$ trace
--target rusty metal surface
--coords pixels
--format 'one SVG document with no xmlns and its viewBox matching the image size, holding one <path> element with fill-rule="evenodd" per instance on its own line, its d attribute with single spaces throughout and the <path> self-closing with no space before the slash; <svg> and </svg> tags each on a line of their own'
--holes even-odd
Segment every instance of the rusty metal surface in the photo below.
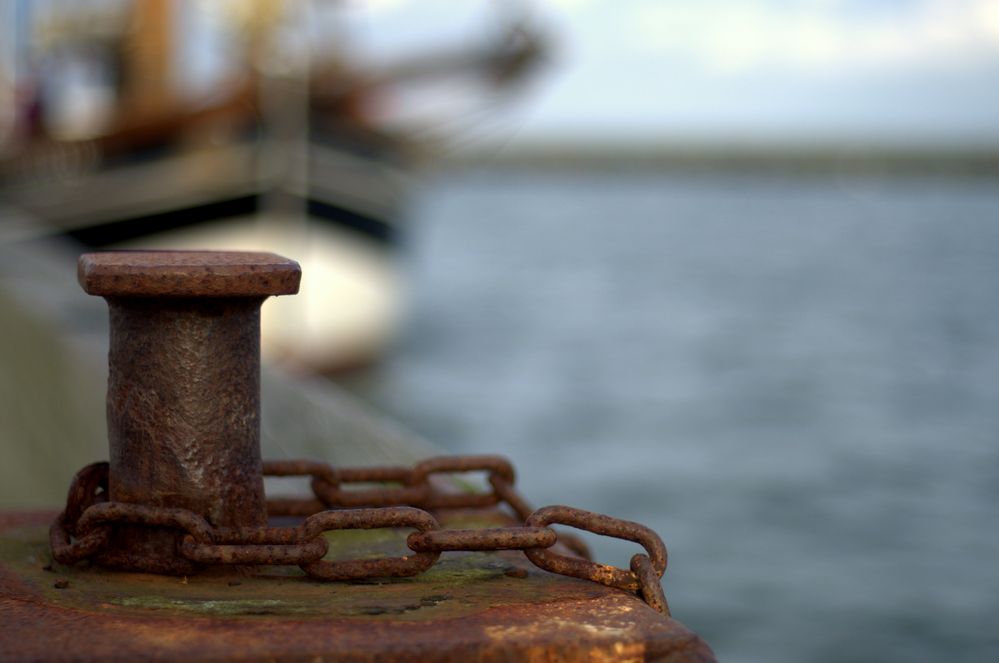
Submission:
<svg viewBox="0 0 999 663">
<path fill-rule="evenodd" d="M 112 501 L 187 509 L 203 515 L 215 526 L 265 525 L 266 514 L 260 456 L 259 315 L 262 298 L 108 298 L 111 324 L 107 407 L 111 478 L 109 496 Z M 145 528 L 127 528 L 115 534 L 114 547 L 154 557 L 171 557 L 177 541 L 167 532 Z"/>
<path fill-rule="evenodd" d="M 85 254 L 78 261 L 78 279 L 86 292 L 106 298 L 111 316 L 107 407 L 110 471 L 108 498 L 115 503 L 184 509 L 200 515 L 217 527 L 264 526 L 267 518 L 260 459 L 260 307 L 266 296 L 297 292 L 301 272 L 296 262 L 268 253 L 141 251 Z M 177 533 L 145 521 L 138 527 L 115 527 L 110 533 L 110 550 L 98 560 L 103 564 L 139 570 L 190 573 L 195 567 L 177 554 Z"/>
<path fill-rule="evenodd" d="M 210 297 L 214 296 L 235 297 L 265 297 L 275 295 L 297 294 L 302 272 L 297 262 L 271 253 L 200 251 L 114 251 L 81 255 L 78 264 L 78 281 L 88 294 L 105 297 Z"/>
<path fill-rule="evenodd" d="M 369 584 L 332 585 L 313 581 L 294 569 L 265 567 L 241 576 L 202 575 L 180 578 L 50 564 L 43 528 L 54 514 L 37 513 L 0 515 L 0 660 L 58 659 L 81 661 L 134 660 L 194 661 L 217 660 L 472 661 L 714 661 L 708 646 L 678 621 L 666 619 L 628 592 L 544 572 L 515 552 L 446 553 L 439 564 L 421 576 Z M 325 539 L 337 557 L 352 557 L 374 552 L 386 555 L 405 549 L 406 532 L 388 530 L 352 531 L 326 532 Z M 506 519 L 493 513 L 456 512 L 442 523 L 467 528 L 502 525 Z"/>
</svg>

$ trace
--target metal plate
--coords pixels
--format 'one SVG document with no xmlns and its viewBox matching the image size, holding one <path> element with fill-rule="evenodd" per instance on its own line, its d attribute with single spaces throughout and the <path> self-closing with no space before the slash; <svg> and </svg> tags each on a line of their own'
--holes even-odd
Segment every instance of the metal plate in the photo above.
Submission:
<svg viewBox="0 0 999 663">
<path fill-rule="evenodd" d="M 631 660 L 714 661 L 709 647 L 678 621 L 666 619 L 627 592 L 538 570 L 519 553 L 446 553 L 435 567 L 419 577 L 374 583 L 328 583 L 311 580 L 296 569 L 271 567 L 248 569 L 241 575 L 204 575 L 180 578 L 51 565 L 46 530 L 54 512 L 0 513 L 0 659 L 52 659 L 82 661 L 151 659 L 173 661 L 279 659 L 283 660 L 418 661 L 481 660 L 574 661 Z M 331 557 L 351 557 L 405 550 L 405 530 L 340 531 L 329 536 Z M 468 527 L 476 517 L 455 513 L 449 524 Z"/>
</svg>

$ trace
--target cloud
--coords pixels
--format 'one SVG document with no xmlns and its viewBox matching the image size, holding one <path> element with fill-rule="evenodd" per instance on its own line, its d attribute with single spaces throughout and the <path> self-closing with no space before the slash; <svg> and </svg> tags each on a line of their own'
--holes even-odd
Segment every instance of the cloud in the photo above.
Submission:
<svg viewBox="0 0 999 663">
<path fill-rule="evenodd" d="M 936 62 L 959 61 L 999 54 L 999 3 L 994 0 L 929 0 L 872 11 L 873 5 L 822 0 L 788 3 L 766 0 L 678 2 L 644 0 L 633 5 L 628 21 L 635 47 L 647 55 L 666 56 L 682 59 L 717 72 L 736 73 L 762 68 L 774 68 L 834 71 L 862 67 L 895 68 Z"/>
</svg>

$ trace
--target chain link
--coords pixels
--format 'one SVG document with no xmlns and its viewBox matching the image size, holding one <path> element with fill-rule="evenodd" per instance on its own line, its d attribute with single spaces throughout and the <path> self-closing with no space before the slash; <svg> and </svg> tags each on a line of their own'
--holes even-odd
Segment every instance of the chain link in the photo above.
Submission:
<svg viewBox="0 0 999 663">
<path fill-rule="evenodd" d="M 297 565 L 311 577 L 335 581 L 414 576 L 428 570 L 445 551 L 481 551 L 520 550 L 538 567 L 554 573 L 585 579 L 637 593 L 651 607 L 667 617 L 670 612 L 660 583 L 668 562 L 666 548 L 654 531 L 640 524 L 565 506 L 550 506 L 534 511 L 514 488 L 515 472 L 507 460 L 498 456 L 453 456 L 431 458 L 410 467 L 334 467 L 322 462 L 302 460 L 264 462 L 265 476 L 309 477 L 314 498 L 268 500 L 268 515 L 306 517 L 298 527 L 213 527 L 205 518 L 188 510 L 107 501 L 108 463 L 95 463 L 84 468 L 72 479 L 66 508 L 50 527 L 50 542 L 54 560 L 69 565 L 95 556 L 100 562 L 136 561 L 135 554 L 112 549 L 111 529 L 118 524 L 176 529 L 180 559 L 175 561 L 137 558 L 146 569 L 167 573 L 188 572 L 192 564 Z M 329 546 L 324 532 L 375 528 L 413 528 L 406 540 L 411 555 L 370 559 L 325 560 Z M 629 570 L 593 563 L 580 538 L 550 528 L 552 524 L 568 525 L 585 531 L 640 543 L 648 553 L 633 555 Z M 505 503 L 523 524 L 513 527 L 478 529 L 443 529 L 430 511 L 492 507 Z M 486 493 L 455 490 L 454 483 L 432 480 L 436 475 L 484 472 L 491 490 Z M 557 542 L 577 556 L 573 557 L 552 551 Z M 368 487 L 346 488 L 353 483 Z"/>
<path fill-rule="evenodd" d="M 283 528 L 261 527 L 257 528 L 245 528 L 217 529 L 214 537 L 216 544 L 200 542 L 192 535 L 185 535 L 180 544 L 180 552 L 186 559 L 203 564 L 284 565 L 301 565 L 322 559 L 328 553 L 328 541 L 322 537 L 304 538 L 299 528 Z"/>
<path fill-rule="evenodd" d="M 566 506 L 559 505 L 541 508 L 528 517 L 526 524 L 533 527 L 544 527 L 554 523 L 569 525 L 594 533 L 635 542 L 643 546 L 649 554 L 652 566 L 659 579 L 664 574 L 667 562 L 666 548 L 659 537 L 650 529 L 637 523 Z M 595 581 L 609 586 L 630 590 L 638 590 L 640 586 L 639 578 L 634 571 L 595 563 L 591 561 L 557 554 L 544 550 L 528 549 L 523 552 L 536 565 L 551 572 Z"/>
<path fill-rule="evenodd" d="M 642 554 L 637 554 L 632 557 L 630 564 L 631 569 L 637 576 L 639 583 L 639 594 L 648 605 L 662 614 L 667 616 L 671 614 L 662 588 L 661 581 L 662 572 L 656 570 L 650 557 Z"/>
<path fill-rule="evenodd" d="M 411 527 L 423 532 L 440 529 L 439 523 L 430 513 L 413 507 L 398 506 L 369 509 L 355 509 L 336 511 L 325 511 L 308 517 L 303 525 L 304 531 L 313 536 L 319 536 L 326 531 L 337 531 L 347 529 L 373 529 L 389 527 Z M 321 560 L 302 565 L 302 569 L 311 576 L 327 580 L 353 580 L 369 578 L 402 577 L 417 575 L 430 568 L 440 556 L 440 551 L 426 551 L 407 556 L 373 559 L 326 561 Z"/>
<path fill-rule="evenodd" d="M 407 540 L 408 547 L 415 551 L 478 551 L 521 550 L 552 547 L 557 541 L 558 537 L 554 530 L 547 528 L 518 527 L 509 528 L 463 529 L 435 530 L 410 534 Z"/>
<path fill-rule="evenodd" d="M 108 462 L 97 462 L 82 468 L 73 477 L 68 494 L 66 508 L 52 524 L 49 531 L 50 545 L 54 559 L 60 563 L 71 564 L 91 556 L 108 546 L 109 530 L 103 529 L 81 536 L 77 534 L 77 524 L 84 511 L 96 503 L 106 501 L 106 494 L 109 466 Z M 77 539 L 71 542 L 71 537 Z"/>
</svg>

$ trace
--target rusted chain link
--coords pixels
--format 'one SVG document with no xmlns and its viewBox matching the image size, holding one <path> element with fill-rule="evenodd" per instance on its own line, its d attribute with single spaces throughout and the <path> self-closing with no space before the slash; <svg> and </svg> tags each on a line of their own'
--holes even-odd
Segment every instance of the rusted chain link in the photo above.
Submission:
<svg viewBox="0 0 999 663">
<path fill-rule="evenodd" d="M 660 538 L 650 529 L 637 523 L 566 506 L 559 505 L 541 508 L 528 517 L 526 524 L 533 527 L 544 527 L 554 523 L 569 525 L 594 533 L 637 542 L 646 549 L 657 577 L 661 578 L 667 566 L 667 551 Z M 609 586 L 638 591 L 640 584 L 637 575 L 632 571 L 595 563 L 591 561 L 559 555 L 545 550 L 528 549 L 524 552 L 535 565 L 552 572 L 595 581 Z"/>
<path fill-rule="evenodd" d="M 111 528 L 120 525 L 159 527 L 178 531 L 177 563 L 150 559 L 147 568 L 168 573 L 188 572 L 186 564 L 297 565 L 312 577 L 338 581 L 418 575 L 431 567 L 444 551 L 480 551 L 521 550 L 538 567 L 555 573 L 581 578 L 637 593 L 650 606 L 668 617 L 669 609 L 660 584 L 668 560 L 665 546 L 654 532 L 640 524 L 565 506 L 552 506 L 533 511 L 513 487 L 514 472 L 508 461 L 498 456 L 457 456 L 432 458 L 410 467 L 336 468 L 317 461 L 272 461 L 263 463 L 265 476 L 309 476 L 316 498 L 271 500 L 267 503 L 270 515 L 307 516 L 297 527 L 215 528 L 205 518 L 189 510 L 106 501 L 108 463 L 97 463 L 84 468 L 73 479 L 65 510 L 50 527 L 50 541 L 54 559 L 68 565 L 94 556 L 103 563 L 135 554 L 111 549 Z M 415 528 L 405 541 L 413 554 L 373 559 L 324 560 L 329 548 L 324 532 L 376 528 Z M 549 527 L 558 523 L 598 534 L 633 541 L 643 546 L 648 554 L 633 555 L 629 570 L 595 563 L 588 556 L 570 557 L 550 550 L 558 541 L 575 553 L 586 548 L 577 538 Z M 507 504 L 524 524 L 513 527 L 482 529 L 443 529 L 429 510 L 480 508 L 502 503 Z M 489 493 L 447 492 L 447 484 L 430 481 L 435 474 L 486 472 L 492 489 Z M 351 484 L 396 483 L 400 486 L 345 489 Z"/>
<path fill-rule="evenodd" d="M 408 505 L 431 510 L 447 508 L 456 509 L 491 507 L 505 502 L 522 523 L 534 510 L 514 488 L 515 472 L 508 460 L 500 456 L 450 456 L 430 458 L 410 467 L 388 466 L 337 468 L 321 462 L 308 460 L 264 461 L 263 469 L 264 476 L 309 476 L 316 499 L 277 499 L 268 501 L 269 515 L 305 516 L 325 508 L 342 507 L 401 506 Z M 488 472 L 487 480 L 493 491 L 487 493 L 453 492 L 446 493 L 431 479 L 432 475 L 465 473 Z M 586 559 L 592 558 L 589 549 L 581 539 L 569 533 L 559 532 L 559 540 L 574 553 Z M 371 484 L 375 483 L 398 483 L 401 487 L 376 486 L 363 489 L 345 489 L 347 484 Z"/>
<path fill-rule="evenodd" d="M 507 503 L 524 524 L 534 510 L 529 504 L 515 489 L 512 482 L 498 475 L 492 475 L 489 479 L 490 484 L 502 502 Z M 584 559 L 591 560 L 592 556 L 588 547 L 582 539 L 570 533 L 560 531 L 558 535 L 561 542 L 573 552 Z"/>
<path fill-rule="evenodd" d="M 158 507 L 118 502 L 102 502 L 87 508 L 77 523 L 77 530 L 84 535 L 102 525 L 113 523 L 122 523 L 152 527 L 164 527 L 184 530 L 198 542 L 209 544 L 214 542 L 214 532 L 212 526 L 201 516 L 189 510 L 178 508 Z"/>
<path fill-rule="evenodd" d="M 180 545 L 180 553 L 189 560 L 204 564 L 285 565 L 301 565 L 322 559 L 328 553 L 328 543 L 324 537 L 315 537 L 310 540 L 305 540 L 298 528 L 281 528 L 263 527 L 261 528 L 222 529 L 216 530 L 215 540 L 219 543 L 199 543 L 190 533 L 184 537 Z"/>
<path fill-rule="evenodd" d="M 495 487 L 488 493 L 460 492 L 444 492 L 430 480 L 433 475 L 478 472 L 487 472 L 492 486 L 497 479 L 512 485 L 515 471 L 507 460 L 498 456 L 451 456 L 430 458 L 410 467 L 397 466 L 338 468 L 312 461 L 268 461 L 263 464 L 264 476 L 310 476 L 312 489 L 315 495 L 327 508 L 336 507 L 410 506 L 428 509 L 482 508 L 496 505 L 503 499 Z M 386 483 L 400 484 L 392 487 L 383 486 L 355 489 L 345 488 L 349 484 L 382 484 Z M 283 510 L 299 510 L 302 505 L 284 502 L 280 505 Z"/>
<path fill-rule="evenodd" d="M 632 557 L 630 564 L 631 569 L 637 576 L 639 583 L 639 594 L 648 605 L 664 615 L 669 616 L 670 612 L 661 584 L 661 573 L 656 571 L 648 555 L 637 554 Z"/>
<path fill-rule="evenodd" d="M 65 564 L 73 564 L 89 557 L 106 548 L 109 542 L 109 532 L 106 528 L 89 533 L 85 536 L 78 536 L 72 541 L 69 533 L 70 525 L 64 513 L 58 516 L 49 529 L 50 546 L 53 557 L 57 562 Z"/>
<path fill-rule="evenodd" d="M 323 532 L 347 529 L 374 529 L 388 527 L 411 527 L 423 532 L 439 529 L 439 524 L 431 514 L 413 507 L 384 507 L 380 508 L 321 512 L 307 518 L 303 526 L 303 531 L 313 536 L 320 536 Z M 301 565 L 302 569 L 311 576 L 329 580 L 351 580 L 367 578 L 415 576 L 431 567 L 441 555 L 440 551 L 426 551 L 407 556 L 376 559 L 317 561 Z"/>
<path fill-rule="evenodd" d="M 553 546 L 559 538 L 553 529 L 545 528 L 510 527 L 506 528 L 437 530 L 411 534 L 407 539 L 407 544 L 410 549 L 416 551 L 475 551 L 524 550 L 532 548 L 547 548 Z"/>
<path fill-rule="evenodd" d="M 108 462 L 98 462 L 84 467 L 76 473 L 71 483 L 64 512 L 60 514 L 52 524 L 49 531 L 50 545 L 54 559 L 60 563 L 71 564 L 89 557 L 107 546 L 109 533 L 107 529 L 98 530 L 83 536 L 77 535 L 77 524 L 83 512 L 91 506 L 107 499 L 106 495 L 109 467 Z M 76 540 L 71 542 L 71 538 L 75 536 Z"/>
<path fill-rule="evenodd" d="M 97 462 L 82 468 L 73 478 L 67 500 L 67 507 L 65 515 L 66 522 L 75 528 L 84 510 L 95 503 L 107 501 L 107 492 L 109 472 L 109 462 Z M 72 530 L 71 535 L 76 533 Z"/>
</svg>

